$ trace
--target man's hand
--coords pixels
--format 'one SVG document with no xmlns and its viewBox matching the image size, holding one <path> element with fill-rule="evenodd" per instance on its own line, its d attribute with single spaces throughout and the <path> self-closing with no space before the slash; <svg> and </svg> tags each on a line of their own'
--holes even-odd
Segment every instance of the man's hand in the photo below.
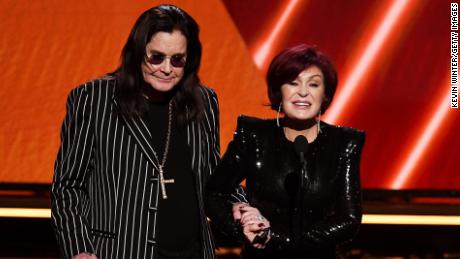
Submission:
<svg viewBox="0 0 460 259">
<path fill-rule="evenodd" d="M 73 256 L 72 259 L 98 259 L 96 255 L 88 253 L 80 253 L 80 254 Z"/>
<path fill-rule="evenodd" d="M 241 220 L 242 214 L 242 208 L 250 206 L 246 203 L 241 202 L 237 203 L 234 203 L 232 209 L 233 214 L 233 218 L 235 222 L 239 222 Z"/>
</svg>

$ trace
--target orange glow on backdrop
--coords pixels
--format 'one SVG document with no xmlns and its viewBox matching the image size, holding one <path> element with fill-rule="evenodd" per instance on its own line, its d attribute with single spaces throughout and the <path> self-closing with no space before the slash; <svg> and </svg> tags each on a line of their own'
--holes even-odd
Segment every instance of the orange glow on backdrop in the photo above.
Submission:
<svg viewBox="0 0 460 259">
<path fill-rule="evenodd" d="M 334 0 L 322 1 L 294 0 L 253 1 L 213 0 L 194 1 L 186 0 L 175 0 L 169 2 L 179 5 L 191 14 L 200 25 L 203 48 L 203 57 L 200 75 L 203 83 L 215 89 L 219 96 L 221 116 L 221 147 L 223 152 L 232 136 L 239 113 L 262 117 L 274 117 L 275 113 L 265 106 L 268 101 L 264 79 L 266 66 L 277 52 L 287 47 L 302 43 L 315 45 L 331 57 L 336 65 L 339 76 L 339 88 L 333 104 L 324 117 L 328 121 L 366 130 L 367 136 L 362 162 L 361 178 L 364 188 L 411 188 L 460 189 L 460 166 L 458 158 L 460 119 L 457 110 L 444 108 L 438 105 L 449 92 L 445 83 L 445 76 L 450 67 L 450 0 L 403 0 L 357 1 Z M 0 92 L 0 182 L 51 182 L 54 161 L 59 143 L 59 130 L 65 111 L 65 97 L 73 87 L 114 70 L 118 64 L 121 49 L 136 18 L 145 10 L 161 2 L 155 1 L 57 1 L 0 0 L 1 12 L 0 65 L 2 86 Z"/>
<path fill-rule="evenodd" d="M 427 120 L 420 132 L 416 134 L 416 143 L 408 149 L 407 155 L 397 172 L 395 177 L 391 179 L 391 189 L 404 189 L 411 181 L 411 179 L 417 177 L 417 167 L 423 157 L 428 151 L 427 147 L 436 137 L 439 133 L 446 129 L 444 121 L 446 120 L 449 114 L 450 106 L 450 74 L 448 78 L 441 86 L 446 94 L 441 96 L 435 103 L 433 114 L 427 114 Z"/>
<path fill-rule="evenodd" d="M 364 90 L 365 84 L 361 83 L 369 73 L 379 56 L 386 54 L 382 49 L 386 41 L 390 41 L 398 37 L 396 28 L 403 25 L 403 16 L 409 17 L 409 6 L 416 1 L 402 0 L 395 0 L 389 3 L 388 8 L 380 8 L 386 11 L 383 19 L 379 20 L 378 27 L 371 30 L 373 33 L 363 46 L 357 48 L 358 51 L 364 50 L 358 55 L 359 57 L 356 62 L 350 66 L 351 73 L 345 74 L 344 83 L 339 86 L 334 101 L 328 110 L 324 119 L 332 124 L 340 122 L 340 117 L 345 115 L 352 110 L 353 98 L 358 98 Z M 386 2 L 381 2 L 385 4 Z"/>
<path fill-rule="evenodd" d="M 301 0 L 291 0 L 286 2 L 286 6 L 284 7 L 280 16 L 275 18 L 276 24 L 271 28 L 269 28 L 268 36 L 265 37 L 260 41 L 261 43 L 254 54 L 254 61 L 259 69 L 265 72 L 265 69 L 268 65 L 269 60 L 268 57 L 273 54 L 273 48 L 277 43 L 283 35 L 283 31 L 288 24 L 289 20 L 295 15 L 295 11 L 299 11 L 298 10 L 300 6 Z"/>
<path fill-rule="evenodd" d="M 0 182 L 32 182 L 43 183 L 50 182 L 53 174 L 53 166 L 59 143 L 59 130 L 65 111 L 66 96 L 73 87 L 111 71 L 117 67 L 121 50 L 136 19 L 143 11 L 160 3 L 160 1 L 134 1 L 115 2 L 104 0 L 87 2 L 75 1 L 32 1 L 20 0 L 16 1 L 0 0 L 1 12 L 0 28 L 2 35 L 0 42 L 0 66 L 2 87 L 0 93 L 0 166 Z M 222 147 L 225 147 L 234 130 L 237 115 L 242 112 L 240 108 L 244 107 L 246 114 L 261 115 L 259 108 L 263 104 L 265 99 L 263 79 L 255 66 L 242 38 L 221 1 L 194 1 L 178 0 L 169 2 L 179 5 L 192 15 L 201 26 L 201 40 L 203 44 L 203 56 L 200 74 L 203 82 L 216 90 L 220 98 Z M 247 94 L 246 89 L 253 89 L 253 94 L 260 91 L 259 98 Z M 235 98 L 221 98 L 228 95 Z"/>
</svg>

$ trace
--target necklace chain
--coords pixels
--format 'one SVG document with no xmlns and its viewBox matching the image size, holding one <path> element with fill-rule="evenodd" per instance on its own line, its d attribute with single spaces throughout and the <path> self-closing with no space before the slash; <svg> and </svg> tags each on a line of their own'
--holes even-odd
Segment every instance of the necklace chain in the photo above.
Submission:
<svg viewBox="0 0 460 259">
<path fill-rule="evenodd" d="M 165 165 L 169 149 L 169 145 L 171 133 L 172 117 L 172 99 L 169 103 L 168 108 L 168 128 L 166 137 L 166 141 L 165 145 L 162 159 L 161 164 L 158 158 L 157 154 L 154 150 L 153 152 L 156 159 L 159 164 L 160 170 L 162 172 Z"/>
</svg>

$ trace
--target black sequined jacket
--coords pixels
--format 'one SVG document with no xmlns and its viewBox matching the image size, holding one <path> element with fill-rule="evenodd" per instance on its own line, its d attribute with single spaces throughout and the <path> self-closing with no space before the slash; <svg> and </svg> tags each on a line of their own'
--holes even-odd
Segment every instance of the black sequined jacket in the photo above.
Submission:
<svg viewBox="0 0 460 259">
<path fill-rule="evenodd" d="M 361 152 L 365 137 L 363 132 L 350 128 L 331 125 L 321 122 L 321 134 L 310 144 L 305 156 L 306 165 L 303 173 L 301 160 L 295 150 L 294 144 L 285 138 L 282 127 L 278 127 L 275 120 L 264 120 L 240 115 L 234 137 L 220 163 L 207 185 L 206 206 L 207 215 L 219 230 L 234 238 L 243 240 L 240 226 L 233 221 L 231 210 L 232 204 L 228 201 L 235 197 L 234 189 L 246 178 L 246 197 L 251 206 L 258 208 L 271 223 L 271 238 L 265 249 L 256 249 L 247 244 L 243 252 L 244 258 L 334 258 L 337 245 L 350 240 L 356 234 L 361 222 L 361 198 L 359 173 Z"/>
</svg>

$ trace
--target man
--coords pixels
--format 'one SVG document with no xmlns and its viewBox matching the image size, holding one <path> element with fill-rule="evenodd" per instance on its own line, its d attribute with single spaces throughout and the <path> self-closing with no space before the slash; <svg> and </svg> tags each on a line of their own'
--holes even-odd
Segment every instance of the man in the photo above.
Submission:
<svg viewBox="0 0 460 259">
<path fill-rule="evenodd" d="M 70 93 L 67 103 L 67 113 L 63 123 L 61 135 L 62 141 L 55 166 L 55 173 L 52 186 L 52 218 L 63 257 L 76 259 L 155 258 L 214 258 L 214 250 L 210 229 L 203 208 L 203 185 L 219 160 L 219 129 L 217 97 L 213 91 L 200 85 L 198 73 L 201 57 L 201 47 L 198 24 L 185 12 L 173 5 L 161 5 L 146 11 L 138 18 L 123 49 L 120 67 L 112 74 L 85 84 L 75 89 Z"/>
</svg>

